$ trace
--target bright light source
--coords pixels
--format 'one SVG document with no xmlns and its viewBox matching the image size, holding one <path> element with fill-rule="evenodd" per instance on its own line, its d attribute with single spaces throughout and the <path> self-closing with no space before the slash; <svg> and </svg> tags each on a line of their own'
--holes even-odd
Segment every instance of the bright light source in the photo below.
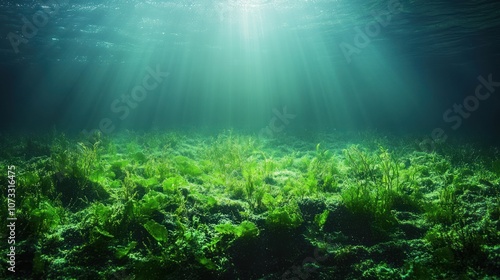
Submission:
<svg viewBox="0 0 500 280">
<path fill-rule="evenodd" d="M 254 10 L 262 7 L 271 3 L 271 1 L 269 0 L 233 0 L 229 2 L 229 5 L 239 8 L 240 10 L 247 11 Z"/>
</svg>

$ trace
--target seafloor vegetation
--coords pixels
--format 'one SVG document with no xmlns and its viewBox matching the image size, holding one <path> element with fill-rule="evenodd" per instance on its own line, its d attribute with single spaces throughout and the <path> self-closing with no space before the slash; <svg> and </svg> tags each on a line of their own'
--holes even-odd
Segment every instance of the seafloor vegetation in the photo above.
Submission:
<svg viewBox="0 0 500 280">
<path fill-rule="evenodd" d="M 35 279 L 446 279 L 498 279 L 500 272 L 500 155 L 499 149 L 449 142 L 439 145 L 434 152 L 421 152 L 413 139 L 390 138 L 369 134 L 327 134 L 297 138 L 281 136 L 272 140 L 225 131 L 217 136 L 209 137 L 192 133 L 126 133 L 105 137 L 97 134 L 87 139 L 66 137 L 60 133 L 34 137 L 2 137 L 0 145 L 0 180 L 4 186 L 8 181 L 7 166 L 16 165 L 16 278 Z M 7 192 L 2 191 L 2 221 L 7 219 Z M 2 280 L 13 275 L 5 268 L 0 274 Z M 8 252 L 6 238 L 2 238 L 2 252 Z"/>
</svg>

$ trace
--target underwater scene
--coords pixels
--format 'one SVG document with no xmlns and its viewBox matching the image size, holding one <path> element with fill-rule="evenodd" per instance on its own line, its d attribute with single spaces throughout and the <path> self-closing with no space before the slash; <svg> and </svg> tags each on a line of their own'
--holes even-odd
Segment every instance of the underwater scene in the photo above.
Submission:
<svg viewBox="0 0 500 280">
<path fill-rule="evenodd" d="M 0 279 L 106 279 L 253 280 L 500 279 L 500 2 L 487 0 L 456 1 L 390 0 L 109 0 L 33 0 L 29 1 L 0 1 L 0 115 L 1 255 Z"/>
</svg>

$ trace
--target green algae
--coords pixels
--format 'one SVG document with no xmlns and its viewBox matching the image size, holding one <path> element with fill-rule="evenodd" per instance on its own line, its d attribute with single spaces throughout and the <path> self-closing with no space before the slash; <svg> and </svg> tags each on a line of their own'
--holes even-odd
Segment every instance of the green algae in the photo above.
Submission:
<svg viewBox="0 0 500 280">
<path fill-rule="evenodd" d="M 500 178 L 496 167 L 500 153 L 494 148 L 469 162 L 466 155 L 472 148 L 467 145 L 428 153 L 417 150 L 410 140 L 401 139 L 392 144 L 377 135 L 333 136 L 320 137 L 319 143 L 297 138 L 266 140 L 228 130 L 214 137 L 176 133 L 126 134 L 107 137 L 100 135 L 87 139 L 72 139 L 60 134 L 37 141 L 37 145 L 19 145 L 19 149 L 28 148 L 38 156 L 25 161 L 23 151 L 13 151 L 0 160 L 0 165 L 5 167 L 15 162 L 19 167 L 19 224 L 25 229 L 20 235 L 23 262 L 20 269 L 38 275 L 54 275 L 58 272 L 71 279 L 78 270 L 104 278 L 113 276 L 109 266 L 91 265 L 109 263 L 128 276 L 158 279 L 162 275 L 170 279 L 195 277 L 256 279 L 264 275 L 280 277 L 288 271 L 299 278 L 303 269 L 311 279 L 326 279 L 334 271 L 343 279 L 420 279 L 432 277 L 443 279 L 462 277 L 493 277 L 500 267 L 497 248 L 500 243 Z M 266 263 L 265 268 L 254 269 L 244 266 L 249 262 Z M 324 258 L 314 258 L 316 248 L 323 250 Z M 315 262 L 304 262 L 310 256 Z"/>
</svg>

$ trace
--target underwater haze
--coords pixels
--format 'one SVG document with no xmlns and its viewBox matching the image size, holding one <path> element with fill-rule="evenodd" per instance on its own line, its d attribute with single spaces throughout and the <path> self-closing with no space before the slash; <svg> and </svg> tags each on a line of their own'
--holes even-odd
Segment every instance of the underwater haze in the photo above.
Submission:
<svg viewBox="0 0 500 280">
<path fill-rule="evenodd" d="M 53 1 L 3 1 L 2 6 L 2 90 L 4 97 L 2 116 L 10 119 L 1 126 L 6 129 L 43 129 L 55 127 L 65 130 L 97 129 L 102 119 L 109 119 L 116 129 L 140 129 L 200 126 L 224 128 L 229 127 L 257 130 L 266 126 L 275 115 L 274 110 L 296 116 L 286 130 L 301 131 L 315 129 L 377 129 L 425 132 L 438 126 L 452 134 L 458 118 L 464 119 L 460 130 L 480 127 L 479 132 L 487 134 L 497 132 L 495 121 L 499 119 L 497 93 L 476 105 L 472 100 L 469 107 L 477 108 L 469 119 L 453 111 L 445 121 L 442 114 L 474 93 L 480 76 L 498 81 L 499 41 L 498 35 L 500 18 L 497 4 L 493 1 L 437 1 L 430 3 L 423 1 L 277 1 L 268 0 L 228 1 Z M 149 75 L 148 68 L 169 75 L 152 80 L 151 89 L 133 91 Z"/>
<path fill-rule="evenodd" d="M 195 0 L 119 1 L 35 0 L 31 1 L 0 1 L 0 179 L 2 187 L 1 219 L 7 225 L 1 233 L 2 279 L 445 279 L 498 279 L 500 270 L 500 2 L 487 0 L 459 1 L 381 0 Z"/>
</svg>

